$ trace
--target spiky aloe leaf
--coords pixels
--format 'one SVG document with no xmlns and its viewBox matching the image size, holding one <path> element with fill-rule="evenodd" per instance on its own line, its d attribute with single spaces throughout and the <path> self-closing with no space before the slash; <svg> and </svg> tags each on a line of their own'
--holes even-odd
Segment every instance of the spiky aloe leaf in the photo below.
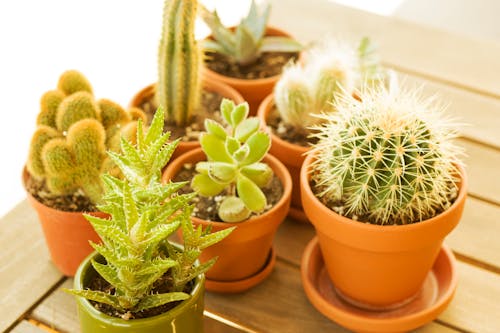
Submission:
<svg viewBox="0 0 500 333">
<path fill-rule="evenodd" d="M 148 295 L 142 298 L 135 308 L 135 311 L 141 311 L 163 305 L 164 304 L 176 301 L 180 301 L 188 299 L 191 295 L 181 292 L 170 292 L 172 293 L 158 294 Z"/>
</svg>

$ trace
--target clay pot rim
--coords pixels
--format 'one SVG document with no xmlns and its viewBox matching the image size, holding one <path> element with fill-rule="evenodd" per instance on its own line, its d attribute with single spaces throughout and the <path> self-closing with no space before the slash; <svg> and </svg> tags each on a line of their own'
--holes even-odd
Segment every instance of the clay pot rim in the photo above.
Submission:
<svg viewBox="0 0 500 333">
<path fill-rule="evenodd" d="M 310 149 L 310 147 L 306 147 L 292 143 L 282 139 L 278 136 L 274 134 L 267 124 L 267 117 L 269 114 L 274 103 L 274 93 L 269 94 L 262 102 L 259 107 L 257 113 L 258 118 L 261 120 L 262 124 L 271 136 L 272 140 L 276 144 L 294 152 L 295 154 L 299 154 L 305 157 L 305 155 Z"/>
<path fill-rule="evenodd" d="M 245 85 L 246 86 L 259 86 L 263 84 L 271 83 L 276 82 L 281 75 L 282 74 L 278 74 L 270 77 L 254 79 L 246 79 L 236 78 L 224 75 L 214 71 L 203 65 L 202 71 L 205 75 L 210 76 L 220 81 L 226 82 L 232 85 L 237 86 Z M 268 25 L 266 28 L 266 35 L 283 36 L 294 38 L 290 34 L 285 31 L 273 26 Z M 228 29 L 234 29 L 237 27 L 233 26 Z M 211 38 L 212 35 L 210 35 L 205 38 Z"/>
<path fill-rule="evenodd" d="M 285 206 L 291 195 L 292 187 L 292 182 L 291 177 L 286 168 L 279 160 L 270 154 L 266 154 L 263 161 L 267 162 L 272 169 L 275 175 L 279 178 L 282 183 L 283 189 L 283 194 L 279 200 L 271 209 L 260 215 L 254 216 L 241 222 L 231 223 L 227 222 L 209 221 L 192 216 L 192 220 L 205 226 L 213 226 L 217 228 L 224 229 L 236 226 L 236 227 L 249 226 L 256 224 L 265 223 L 266 217 L 271 215 Z M 183 164 L 187 163 L 199 154 L 205 155 L 201 147 L 200 147 L 183 154 L 170 163 L 162 174 L 162 181 L 167 181 L 175 176 L 175 174 L 170 177 L 166 177 L 171 175 L 174 169 L 179 169 Z M 278 176 L 281 174 L 282 177 Z"/>
<path fill-rule="evenodd" d="M 339 214 L 325 206 L 314 194 L 309 184 L 311 163 L 314 161 L 314 153 L 307 155 L 300 173 L 301 186 L 304 191 L 303 193 L 311 199 L 316 209 L 320 210 L 321 214 L 334 216 L 336 223 L 347 225 L 352 229 L 362 230 L 366 232 L 380 233 L 384 234 L 389 232 L 393 233 L 395 232 L 406 233 L 416 229 L 420 229 L 435 223 L 439 220 L 446 217 L 451 214 L 451 212 L 457 209 L 459 205 L 465 201 L 467 195 L 468 179 L 463 166 L 459 164 L 456 165 L 461 177 L 458 195 L 453 203 L 448 209 L 433 217 L 422 221 L 403 225 L 380 225 L 356 221 Z M 316 224 L 317 223 L 311 219 L 312 224 Z"/>
<path fill-rule="evenodd" d="M 130 327 L 135 328 L 148 327 L 157 322 L 161 322 L 170 318 L 175 318 L 178 314 L 183 312 L 186 307 L 190 307 L 192 304 L 196 303 L 200 295 L 203 294 L 205 277 L 204 274 L 200 274 L 195 279 L 195 283 L 190 295 L 191 297 L 187 299 L 168 311 L 152 317 L 129 320 L 125 320 L 120 318 L 110 316 L 98 310 L 84 297 L 76 297 L 77 301 L 94 320 L 103 321 L 111 325 L 118 327 Z M 91 268 L 91 260 L 101 255 L 94 251 L 82 261 L 74 277 L 73 288 L 77 290 L 83 290 L 83 275 L 87 273 Z"/>
</svg>

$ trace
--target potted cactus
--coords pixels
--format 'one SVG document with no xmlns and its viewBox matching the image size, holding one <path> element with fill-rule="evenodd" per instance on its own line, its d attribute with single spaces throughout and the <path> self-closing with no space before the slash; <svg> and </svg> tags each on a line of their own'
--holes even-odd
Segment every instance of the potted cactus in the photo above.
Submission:
<svg viewBox="0 0 500 333">
<path fill-rule="evenodd" d="M 216 11 L 211 12 L 204 8 L 200 11 L 201 16 L 212 32 L 211 36 L 203 41 L 203 46 L 207 53 L 206 60 L 205 75 L 211 79 L 226 83 L 240 92 L 245 100 L 250 104 L 251 115 L 255 115 L 259 104 L 272 90 L 281 73 L 283 66 L 291 60 L 297 59 L 303 47 L 288 34 L 276 28 L 267 26 L 270 12 L 270 5 L 266 4 L 262 9 L 252 0 L 248 14 L 236 27 L 228 28 L 223 25 Z"/>
<path fill-rule="evenodd" d="M 374 46 L 368 38 L 363 38 L 360 42 L 357 50 L 347 43 L 332 39 L 327 39 L 305 52 L 301 63 L 290 63 L 286 65 L 280 78 L 277 82 L 273 93 L 266 97 L 259 107 L 258 116 L 264 126 L 270 130 L 272 141 L 270 152 L 286 165 L 291 174 L 293 183 L 292 202 L 289 214 L 293 218 L 300 221 L 308 221 L 302 209 L 299 181 L 300 169 L 305 158 L 305 154 L 309 148 L 316 140 L 311 134 L 310 127 L 322 120 L 314 115 L 326 112 L 335 112 L 334 102 L 338 94 L 342 91 L 349 94 L 354 94 L 356 87 L 362 84 L 372 84 L 378 81 L 382 81 L 383 73 L 379 65 Z"/>
<path fill-rule="evenodd" d="M 217 118 L 216 111 L 223 97 L 232 99 L 238 103 L 244 101 L 239 93 L 230 87 L 222 83 L 207 79 L 200 75 L 203 64 L 201 50 L 194 36 L 194 27 L 197 10 L 198 2 L 194 0 L 165 0 L 163 18 L 163 25 L 158 56 L 158 83 L 150 85 L 143 89 L 134 96 L 131 105 L 143 109 L 151 120 L 154 111 L 161 105 L 165 110 L 165 129 L 171 132 L 174 138 L 182 138 L 173 157 L 174 158 L 184 152 L 199 147 L 198 138 L 203 126 L 203 120 L 208 117 Z"/>
<path fill-rule="evenodd" d="M 203 264 L 198 264 L 197 259 L 203 249 L 221 240 L 229 234 L 233 228 L 211 233 L 199 227 L 194 229 L 189 218 L 194 207 L 188 203 L 193 198 L 192 194 L 177 194 L 183 183 L 161 183 L 161 170 L 170 158 L 179 140 L 169 143 L 169 133 L 163 133 L 163 110 L 159 109 L 146 133 L 141 123 L 137 128 L 137 144 L 135 145 L 123 138 L 121 142 L 122 154 L 109 152 L 110 157 L 125 175 L 123 180 L 107 174 L 102 177 L 106 187 L 103 203 L 98 207 L 111 218 L 104 218 L 85 215 L 103 241 L 102 245 L 91 243 L 96 252 L 90 255 L 79 268 L 74 280 L 74 289 L 66 291 L 77 296 L 77 300 L 82 333 L 106 332 L 137 332 L 146 333 L 169 332 L 203 332 L 203 315 L 204 273 L 216 261 L 215 257 Z M 167 238 L 178 229 L 182 230 L 184 245 L 180 246 L 170 242 Z"/>
<path fill-rule="evenodd" d="M 206 260 L 205 256 L 218 256 L 219 260 L 207 274 L 207 289 L 222 292 L 239 292 L 252 287 L 263 280 L 272 270 L 275 260 L 272 244 L 275 232 L 287 214 L 290 202 L 291 180 L 288 171 L 277 159 L 270 155 L 266 155 L 270 144 L 270 137 L 259 129 L 260 124 L 257 118 L 247 118 L 249 112 L 247 103 L 236 105 L 230 100 L 222 100 L 221 109 L 226 128 L 214 121 L 206 120 L 205 125 L 206 130 L 200 138 L 201 148 L 182 155 L 167 167 L 163 176 L 163 180 L 176 179 L 192 179 L 189 187 L 184 191 L 195 191 L 198 195 L 196 199 L 196 206 L 192 219 L 194 224 L 210 227 L 214 230 L 224 230 L 236 225 L 236 230 L 223 241 L 209 248 L 201 257 L 202 262 Z"/>
<path fill-rule="evenodd" d="M 304 211 L 315 228 L 328 275 L 338 295 L 345 300 L 359 307 L 382 310 L 394 308 L 409 303 L 419 291 L 441 249 L 443 239 L 459 222 L 465 202 L 467 186 L 467 178 L 459 158 L 461 150 L 451 142 L 456 135 L 451 123 L 443 120 L 441 109 L 433 100 L 420 97 L 418 92 L 399 90 L 393 86 L 389 89 L 380 85 L 362 90 L 362 101 L 347 94 L 335 101 L 336 112 L 322 115 L 323 123 L 315 127 L 317 142 L 308 154 L 301 171 L 300 181 Z M 358 326 L 355 330 L 369 330 Z"/>
<path fill-rule="evenodd" d="M 37 119 L 37 127 L 31 141 L 29 154 L 23 176 L 23 180 L 30 202 L 37 211 L 52 259 L 57 268 L 66 275 L 73 276 L 79 264 L 92 250 L 88 243 L 88 239 L 98 242 L 98 237 L 83 216 L 81 212 L 93 212 L 101 216 L 95 206 L 101 200 L 103 193 L 103 185 L 100 179 L 100 174 L 106 171 L 117 174 L 116 168 L 105 153 L 106 149 L 119 150 L 119 136 L 123 135 L 132 138 L 138 120 L 145 117 L 142 111 L 134 108 L 127 111 L 117 104 L 107 99 L 95 100 L 89 80 L 78 71 L 70 70 L 62 74 L 59 80 L 57 89 L 46 92 L 41 99 L 41 109 Z"/>
</svg>

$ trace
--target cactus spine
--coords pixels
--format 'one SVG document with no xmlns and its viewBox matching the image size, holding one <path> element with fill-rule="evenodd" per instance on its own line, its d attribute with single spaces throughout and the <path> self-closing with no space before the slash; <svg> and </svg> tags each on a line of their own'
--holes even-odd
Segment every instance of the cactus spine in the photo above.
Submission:
<svg viewBox="0 0 500 333">
<path fill-rule="evenodd" d="M 190 122 L 194 110 L 199 104 L 201 89 L 199 70 L 201 63 L 201 54 L 194 36 L 194 28 L 197 6 L 197 0 L 165 0 L 162 34 L 159 49 L 157 98 L 160 106 L 166 109 L 165 120 L 180 126 L 185 126 Z"/>
<path fill-rule="evenodd" d="M 331 208 L 348 217 L 376 224 L 405 224 L 421 221 L 434 216 L 449 206 L 457 193 L 456 182 L 458 157 L 460 150 L 450 142 L 456 135 L 449 123 L 443 120 L 441 116 L 442 108 L 436 106 L 431 99 L 423 99 L 414 92 L 392 92 L 380 85 L 363 91 L 363 101 L 345 95 L 334 104 L 338 112 L 321 115 L 325 122 L 317 126 L 319 142 L 313 150 L 316 159 L 312 167 L 312 178 L 318 189 L 317 195 Z"/>
</svg>

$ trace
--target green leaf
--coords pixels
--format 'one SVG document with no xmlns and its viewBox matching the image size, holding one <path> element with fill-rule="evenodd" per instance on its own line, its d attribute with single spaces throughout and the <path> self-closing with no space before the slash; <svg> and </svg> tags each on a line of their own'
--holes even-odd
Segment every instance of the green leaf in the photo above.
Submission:
<svg viewBox="0 0 500 333">
<path fill-rule="evenodd" d="M 147 131 L 146 137 L 144 141 L 145 145 L 150 145 L 153 141 L 160 137 L 163 132 L 164 124 L 164 112 L 163 107 L 165 106 L 159 106 L 154 115 L 153 119 L 149 128 Z"/>
<path fill-rule="evenodd" d="M 266 197 L 257 185 L 248 178 L 242 175 L 240 175 L 237 180 L 237 192 L 239 197 L 244 203 L 246 207 L 250 210 L 255 212 L 259 212 L 263 210 L 267 203 Z"/>
<path fill-rule="evenodd" d="M 130 231 L 135 224 L 139 218 L 138 210 L 129 185 L 128 183 L 124 183 L 123 192 L 123 205 L 127 227 L 127 231 Z"/>
<path fill-rule="evenodd" d="M 108 294 L 100 291 L 84 290 L 72 290 L 64 288 L 63 291 L 73 295 L 86 298 L 86 299 L 109 305 L 118 310 L 123 310 L 119 303 L 119 299 L 117 296 Z"/>
<path fill-rule="evenodd" d="M 118 276 L 117 272 L 110 266 L 108 265 L 101 264 L 97 262 L 94 260 L 92 260 L 91 263 L 96 272 L 109 283 L 116 288 L 120 290 L 128 289 L 126 288 L 128 287 L 124 285 Z"/>
<path fill-rule="evenodd" d="M 142 160 L 139 154 L 135 148 L 134 148 L 130 142 L 123 137 L 121 137 L 121 148 L 122 152 L 125 157 L 129 162 L 131 167 L 137 170 L 142 170 L 144 169 L 144 165 Z"/>
<path fill-rule="evenodd" d="M 171 292 L 173 293 L 158 294 L 148 295 L 141 299 L 141 301 L 136 305 L 135 310 L 136 312 L 163 305 L 164 304 L 176 301 L 182 301 L 190 298 L 190 295 L 182 292 Z"/>
<path fill-rule="evenodd" d="M 233 155 L 233 158 L 239 163 L 243 162 L 248 156 L 250 152 L 250 149 L 248 145 L 245 144 L 239 148 Z"/>
<path fill-rule="evenodd" d="M 245 103 L 238 104 L 233 110 L 231 114 L 231 118 L 232 126 L 233 128 L 237 128 L 237 127 L 243 120 L 247 118 L 249 111 L 249 106 L 247 102 L 243 102 Z"/>
<path fill-rule="evenodd" d="M 263 163 L 255 163 L 250 165 L 245 166 L 240 170 L 241 174 L 245 176 L 255 183 L 258 186 L 262 188 L 268 184 L 271 180 L 273 176 L 273 172 L 271 168 L 267 164 Z"/>
<path fill-rule="evenodd" d="M 240 147 L 241 146 L 239 141 L 236 139 L 232 137 L 228 136 L 225 141 L 225 147 L 228 154 L 233 155 L 235 151 L 237 151 Z"/>
<path fill-rule="evenodd" d="M 225 222 L 233 223 L 236 222 L 240 222 L 246 220 L 249 216 L 251 212 L 246 206 L 244 202 L 240 198 L 233 196 L 228 196 L 222 201 L 220 206 L 218 212 L 219 217 Z"/>
<path fill-rule="evenodd" d="M 201 249 L 204 249 L 210 246 L 219 242 L 223 239 L 227 237 L 236 227 L 231 227 L 201 237 L 200 242 L 197 246 Z"/>
<path fill-rule="evenodd" d="M 163 148 L 158 152 L 157 153 L 154 162 L 151 167 L 151 170 L 157 170 L 159 171 L 159 175 L 161 175 L 161 171 L 165 166 L 168 162 L 173 154 L 180 140 L 181 139 L 176 139 L 176 140 L 163 146 Z"/>
<path fill-rule="evenodd" d="M 231 156 L 227 152 L 225 148 L 225 141 L 216 136 L 212 134 L 203 133 L 200 137 L 200 143 L 203 150 L 207 156 L 208 160 L 211 161 L 226 162 L 231 163 L 233 162 Z"/>
<path fill-rule="evenodd" d="M 236 165 L 228 163 L 222 162 L 209 162 L 208 167 L 208 175 L 211 179 L 217 183 L 221 184 L 226 185 L 232 182 L 236 178 L 237 170 Z"/>
<path fill-rule="evenodd" d="M 270 8 L 271 8 L 269 3 L 267 3 L 263 11 L 262 15 L 259 15 L 260 8 L 256 4 L 255 0 L 252 1 L 248 15 L 243 19 L 241 24 L 245 25 L 251 32 L 255 40 L 261 40 L 265 33 L 267 23 L 269 18 L 270 12 Z"/>
<path fill-rule="evenodd" d="M 260 50 L 262 52 L 300 52 L 304 48 L 302 44 L 292 38 L 279 36 L 271 36 L 263 38 Z"/>
<path fill-rule="evenodd" d="M 213 120 L 209 119 L 205 119 L 204 125 L 207 132 L 216 136 L 223 140 L 225 140 L 227 136 L 227 134 L 225 130 L 220 124 Z"/>
<path fill-rule="evenodd" d="M 180 217 L 179 216 L 167 224 L 161 224 L 150 230 L 146 237 L 148 237 L 141 243 L 154 248 L 162 241 L 166 239 L 171 235 L 178 229 L 180 225 L 180 220 L 179 222 Z"/>
<path fill-rule="evenodd" d="M 223 98 L 223 99 L 220 106 L 221 113 L 223 117 L 223 118 L 227 124 L 232 126 L 231 114 L 233 109 L 235 108 L 235 105 L 233 101 L 229 99 L 225 98 Z"/>
<path fill-rule="evenodd" d="M 232 56 L 232 51 L 226 49 L 223 45 L 223 44 L 213 40 L 207 39 L 201 41 L 201 45 L 202 49 L 206 52 L 212 52 L 222 54 L 227 56 L 230 57 Z"/>
<path fill-rule="evenodd" d="M 234 57 L 237 63 L 243 65 L 247 65 L 254 62 L 258 58 L 260 45 L 258 40 L 255 40 L 251 32 L 241 24 L 236 29 L 236 44 Z"/>
<path fill-rule="evenodd" d="M 235 138 L 239 140 L 239 142 L 244 142 L 254 133 L 259 130 L 260 123 L 259 119 L 257 117 L 254 117 L 243 120 L 236 128 L 235 131 Z"/>
<path fill-rule="evenodd" d="M 198 174 L 193 177 L 191 184 L 192 189 L 197 193 L 202 196 L 211 197 L 219 194 L 227 186 L 222 184 L 217 183 L 211 179 L 208 175 L 202 174 Z"/>
<path fill-rule="evenodd" d="M 213 258 L 208 261 L 197 266 L 194 266 L 184 278 L 177 281 L 176 280 L 176 284 L 182 285 L 185 284 L 194 279 L 201 274 L 202 274 L 209 270 L 215 263 L 217 259 L 218 258 Z"/>
<path fill-rule="evenodd" d="M 230 29 L 226 28 L 222 23 L 216 11 L 212 12 L 208 11 L 201 3 L 198 4 L 199 12 L 201 17 L 210 29 L 212 33 L 214 38 L 220 46 L 226 52 L 231 53 L 234 48 L 235 41 L 234 40 L 234 36 Z"/>
<path fill-rule="evenodd" d="M 242 163 L 243 165 L 247 165 L 255 163 L 260 161 L 265 156 L 268 151 L 270 147 L 271 142 L 270 138 L 268 134 L 263 132 L 256 132 L 250 136 L 250 138 L 246 141 L 246 145 L 248 145 L 250 151 L 246 159 Z"/>
</svg>

